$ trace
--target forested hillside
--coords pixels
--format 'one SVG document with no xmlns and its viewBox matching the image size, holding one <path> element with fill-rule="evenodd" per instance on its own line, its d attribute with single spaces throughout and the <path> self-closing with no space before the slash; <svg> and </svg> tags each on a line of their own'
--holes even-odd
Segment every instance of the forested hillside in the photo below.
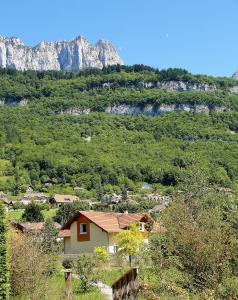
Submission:
<svg viewBox="0 0 238 300">
<path fill-rule="evenodd" d="M 29 187 L 51 196 L 55 194 L 78 194 L 80 201 L 63 205 L 54 212 L 54 220 L 63 223 L 78 210 L 89 210 L 89 202 L 93 203 L 93 209 L 150 213 L 158 223 L 158 231 L 149 234 L 149 243 L 134 255 L 138 258 L 140 283 L 140 293 L 144 299 L 222 299 L 233 299 L 237 296 L 238 276 L 237 242 L 238 238 L 238 159 L 238 82 L 232 79 L 193 75 L 184 70 L 174 69 L 159 71 L 149 67 L 139 65 L 129 67 L 117 66 L 99 70 L 90 69 L 77 73 L 43 72 L 0 70 L 0 190 L 5 192 L 10 199 L 19 200 Z M 48 267 L 51 278 L 44 269 L 31 274 L 32 265 L 37 268 L 49 260 L 54 252 L 54 247 L 48 249 L 44 257 L 38 244 L 25 235 L 19 237 L 11 233 L 11 261 L 10 265 L 11 293 L 18 295 L 25 293 L 34 295 L 33 299 L 38 299 L 34 293 L 55 289 L 54 282 L 43 289 L 43 284 L 55 278 L 62 278 L 53 267 L 56 261 Z M 22 274 L 30 274 L 43 282 L 39 291 L 30 284 L 22 291 L 19 280 L 13 281 L 23 263 L 21 279 L 25 283 Z M 39 205 L 31 203 L 26 207 L 21 221 L 26 221 L 27 212 L 36 207 L 40 217 L 37 221 L 45 219 Z M 99 203 L 115 193 L 121 196 L 121 204 Z M 30 253 L 39 253 L 31 260 L 22 260 L 22 256 L 14 255 L 26 250 Z M 149 200 L 150 193 L 166 200 Z M 110 272 L 116 270 L 112 267 L 111 271 L 107 268 L 103 270 L 104 275 L 111 277 Z M 14 202 L 14 208 L 20 208 L 19 202 Z M 10 212 L 9 217 L 13 213 L 23 213 L 17 210 Z M 88 274 L 98 273 L 99 267 L 97 271 L 87 271 Z M 90 255 L 85 266 L 90 265 Z"/>
<path fill-rule="evenodd" d="M 30 184 L 34 189 L 51 193 L 61 191 L 73 192 L 73 187 L 80 186 L 86 188 L 89 197 L 96 197 L 102 192 L 113 192 L 121 193 L 125 186 L 135 191 L 139 190 L 142 182 L 147 182 L 164 193 L 172 193 L 179 189 L 188 176 L 188 169 L 195 166 L 205 174 L 207 185 L 230 187 L 236 190 L 238 171 L 237 153 L 238 149 L 238 96 L 231 91 L 237 83 L 231 79 L 193 75 L 184 70 L 176 69 L 160 71 L 144 66 L 134 66 L 128 67 L 116 66 L 101 70 L 86 70 L 79 73 L 42 72 L 7 70 L 0 70 L 0 98 L 2 99 L 0 111 L 0 142 L 1 146 L 0 159 L 0 189 L 15 195 L 24 191 Z M 208 113 L 173 112 L 153 117 L 141 115 L 133 116 L 118 116 L 103 112 L 109 104 L 129 104 L 144 105 L 148 103 L 166 104 L 177 103 L 204 104 L 211 106 L 227 107 L 222 112 L 212 111 Z M 189 91 L 173 91 L 158 87 L 158 83 L 172 82 L 183 82 L 187 85 L 196 85 L 196 89 Z M 76 115 L 69 112 L 72 107 L 82 110 Z"/>
</svg>

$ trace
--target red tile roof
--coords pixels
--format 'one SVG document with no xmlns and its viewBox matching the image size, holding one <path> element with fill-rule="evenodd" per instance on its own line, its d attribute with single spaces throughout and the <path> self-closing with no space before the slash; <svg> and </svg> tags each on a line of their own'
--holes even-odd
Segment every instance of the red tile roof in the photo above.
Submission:
<svg viewBox="0 0 238 300">
<path fill-rule="evenodd" d="M 71 233 L 69 229 L 63 229 L 65 230 L 60 230 L 59 235 L 59 237 L 65 238 L 66 237 L 70 237 L 71 235 Z"/>
<path fill-rule="evenodd" d="M 84 216 L 88 219 L 93 223 L 105 231 L 109 233 L 117 233 L 131 224 L 136 222 L 152 220 L 153 221 L 147 214 L 133 214 L 106 212 L 101 212 L 83 211 L 79 211 L 77 214 L 64 225 L 62 226 L 62 230 L 66 229 L 70 229 L 71 224 L 78 219 L 78 218 L 80 214 Z"/>
</svg>

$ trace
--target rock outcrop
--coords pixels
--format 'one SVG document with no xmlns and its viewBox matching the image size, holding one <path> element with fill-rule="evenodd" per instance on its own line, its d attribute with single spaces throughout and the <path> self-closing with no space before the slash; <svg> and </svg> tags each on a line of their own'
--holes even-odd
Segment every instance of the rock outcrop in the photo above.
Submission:
<svg viewBox="0 0 238 300">
<path fill-rule="evenodd" d="M 213 92 L 214 92 L 218 89 L 215 85 L 211 85 L 204 83 L 194 83 L 179 81 L 169 80 L 171 81 L 143 82 L 145 81 L 137 82 L 131 82 L 130 84 L 126 83 L 125 83 L 124 87 L 123 85 L 120 87 L 125 88 L 148 89 L 159 89 L 169 91 L 189 92 L 192 91 Z M 105 82 L 98 85 L 97 88 L 110 89 L 117 88 L 117 83 L 111 82 Z"/>
<path fill-rule="evenodd" d="M 76 71 L 86 68 L 101 68 L 109 65 L 122 64 L 123 62 L 119 56 L 114 46 L 109 42 L 105 40 L 100 40 L 94 45 L 91 44 L 84 38 L 80 36 L 71 41 L 47 42 L 41 42 L 33 48 L 24 45 L 20 39 L 15 37 L 9 38 L 0 37 L 0 68 L 14 68 L 18 70 L 34 70 L 43 71 L 47 70 Z"/>
<path fill-rule="evenodd" d="M 157 116 L 167 113 L 178 111 L 181 111 L 195 113 L 203 113 L 208 114 L 212 112 L 224 112 L 229 111 L 231 110 L 223 106 L 219 106 L 209 107 L 208 105 L 204 104 L 197 104 L 191 105 L 193 104 L 180 103 L 182 104 L 163 104 L 159 105 L 153 104 L 148 104 L 143 106 L 123 104 L 119 105 L 108 106 L 105 111 L 106 113 L 118 115 L 127 115 L 134 116 L 138 115 Z"/>
<path fill-rule="evenodd" d="M 122 104 L 109 106 L 103 111 L 106 113 L 115 115 L 134 116 L 140 115 L 151 116 L 159 116 L 167 113 L 176 112 L 202 113 L 205 114 L 216 113 L 220 113 L 232 111 L 228 108 L 224 106 L 211 106 L 204 104 L 193 104 L 182 103 L 178 104 L 154 104 L 138 105 Z M 94 111 L 90 109 L 84 109 L 79 107 L 70 108 L 60 112 L 62 114 L 69 114 L 74 116 L 87 115 Z"/>
<path fill-rule="evenodd" d="M 233 79 L 238 80 L 238 71 L 236 71 L 232 76 Z"/>
</svg>

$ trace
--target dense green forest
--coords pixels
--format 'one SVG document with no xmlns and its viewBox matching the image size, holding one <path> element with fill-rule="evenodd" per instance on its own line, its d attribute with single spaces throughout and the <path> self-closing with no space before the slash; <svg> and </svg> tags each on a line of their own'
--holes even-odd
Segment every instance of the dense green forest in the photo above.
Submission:
<svg viewBox="0 0 238 300">
<path fill-rule="evenodd" d="M 51 193 L 58 191 L 72 192 L 75 186 L 85 187 L 87 197 L 98 197 L 99 193 L 120 192 L 126 187 L 133 191 L 140 191 L 141 183 L 148 182 L 157 190 L 166 193 L 172 193 L 180 188 L 188 173 L 187 169 L 194 165 L 206 173 L 209 185 L 231 187 L 236 190 L 238 173 L 237 150 L 238 113 L 236 112 L 238 97 L 227 92 L 229 86 L 235 85 L 235 81 L 231 79 L 193 75 L 184 70 L 174 69 L 160 71 L 144 66 L 121 67 L 117 66 L 101 70 L 86 70 L 79 73 L 42 72 L 6 70 L 0 70 L 0 98 L 17 100 L 26 99 L 30 102 L 26 106 L 5 105 L 0 108 L 0 189 L 15 195 L 25 191 L 30 184 L 34 189 Z M 195 114 L 183 112 L 175 112 L 157 117 L 152 117 L 140 115 L 135 117 L 110 115 L 102 112 L 109 103 L 148 103 L 198 103 L 212 105 L 225 105 L 235 110 L 230 112 L 203 114 Z M 154 88 L 150 89 L 130 87 L 131 82 L 139 82 L 143 81 L 180 80 L 188 82 L 205 82 L 220 88 L 215 92 L 169 92 Z M 92 113 L 78 116 L 62 113 L 68 107 L 91 107 Z M 99 88 L 98 82 L 107 82 L 114 81 L 119 85 L 112 89 Z"/>
<path fill-rule="evenodd" d="M 125 103 L 143 105 L 150 103 L 156 104 L 167 103 L 173 103 L 177 104 L 182 103 L 199 104 L 204 103 L 211 106 L 217 105 L 226 107 L 233 110 L 238 110 L 237 105 L 238 96 L 229 93 L 231 87 L 237 84 L 236 80 L 225 78 L 216 78 L 198 75 L 193 75 L 184 70 L 178 69 L 171 69 L 159 71 L 148 67 L 137 65 L 139 66 L 125 67 L 121 66 L 109 67 L 102 70 L 94 69 L 85 70 L 78 73 L 63 73 L 54 71 L 42 72 L 35 72 L 31 71 L 21 72 L 14 70 L 0 70 L 0 98 L 3 98 L 10 103 L 14 101 L 18 102 L 23 99 L 27 100 L 29 105 L 33 106 L 38 109 L 47 109 L 48 111 L 61 112 L 70 107 L 85 108 L 89 108 L 94 111 L 104 111 L 107 106 L 113 104 Z M 159 89 L 157 84 L 169 81 L 179 81 L 191 84 L 206 84 L 214 89 L 214 92 L 206 93 L 195 90 L 183 93 L 177 92 L 170 92 L 163 89 Z M 146 82 L 151 84 L 145 88 Z"/>
</svg>

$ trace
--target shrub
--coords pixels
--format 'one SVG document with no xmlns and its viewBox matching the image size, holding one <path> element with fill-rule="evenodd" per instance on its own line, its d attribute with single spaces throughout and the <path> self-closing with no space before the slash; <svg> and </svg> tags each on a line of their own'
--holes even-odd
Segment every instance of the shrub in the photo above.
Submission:
<svg viewBox="0 0 238 300">
<path fill-rule="evenodd" d="M 69 269 L 73 268 L 74 264 L 74 261 L 71 259 L 64 259 L 62 263 L 62 265 L 65 269 Z"/>
<path fill-rule="evenodd" d="M 33 203 L 28 204 L 25 209 L 24 214 L 23 212 L 22 219 L 26 222 L 40 222 L 44 221 L 44 218 L 42 213 L 41 210 L 40 206 L 32 202 Z"/>
<path fill-rule="evenodd" d="M 87 254 L 82 254 L 78 259 L 75 265 L 75 272 L 77 273 L 79 280 L 80 285 L 79 286 L 79 291 L 83 292 L 83 293 L 87 292 L 91 290 L 92 286 L 91 282 L 93 281 L 95 275 L 94 274 L 93 269 L 95 266 L 95 264 L 93 258 L 86 255 Z"/>
<path fill-rule="evenodd" d="M 109 263 L 110 259 L 109 253 L 108 253 L 107 249 L 103 246 L 99 246 L 94 248 L 94 257 L 95 261 L 98 266 L 101 266 L 105 264 Z"/>
</svg>

